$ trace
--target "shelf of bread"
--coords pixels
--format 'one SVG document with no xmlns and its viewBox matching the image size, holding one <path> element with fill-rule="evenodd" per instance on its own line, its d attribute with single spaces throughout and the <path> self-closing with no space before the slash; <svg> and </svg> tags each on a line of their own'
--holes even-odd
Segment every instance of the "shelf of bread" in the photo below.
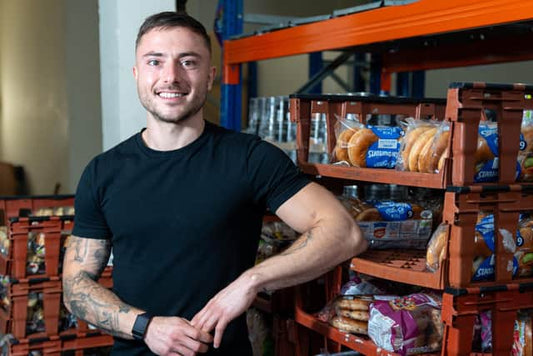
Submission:
<svg viewBox="0 0 533 356">
<path fill-rule="evenodd" d="M 298 307 L 295 310 L 295 321 L 299 324 L 315 331 L 325 337 L 351 349 L 367 356 L 399 356 L 399 354 L 390 352 L 377 347 L 368 337 L 353 334 L 341 331 L 325 322 L 319 320 L 312 315 L 307 313 Z"/>
<path fill-rule="evenodd" d="M 533 222 L 531 214 L 533 210 L 533 195 L 522 190 L 522 185 L 512 185 L 498 190 L 481 189 L 461 189 L 457 192 L 451 189 L 445 193 L 444 200 L 443 223 L 436 228 L 424 249 L 411 249 L 399 248 L 381 249 L 379 243 L 383 244 L 379 237 L 365 235 L 371 247 L 364 253 L 351 260 L 351 268 L 358 272 L 385 279 L 440 290 L 450 286 L 454 288 L 483 287 L 502 285 L 513 283 L 533 283 Z"/>
<path fill-rule="evenodd" d="M 334 95 L 292 95 L 290 109 L 291 119 L 298 124 L 297 135 L 297 152 L 298 164 L 306 173 L 345 179 L 443 189 L 449 186 L 528 184 L 533 180 L 532 168 L 533 162 L 533 119 L 531 114 L 533 107 L 533 87 L 519 84 L 451 83 L 446 100 Z M 321 155 L 309 151 L 311 147 L 315 147 L 321 143 L 325 148 Z"/>
</svg>

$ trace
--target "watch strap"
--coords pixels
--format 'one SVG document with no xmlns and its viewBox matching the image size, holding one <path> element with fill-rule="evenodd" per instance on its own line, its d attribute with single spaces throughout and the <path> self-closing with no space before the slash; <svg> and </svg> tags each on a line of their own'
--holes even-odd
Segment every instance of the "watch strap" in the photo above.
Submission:
<svg viewBox="0 0 533 356">
<path fill-rule="evenodd" d="M 146 333 L 146 331 L 150 322 L 152 318 L 152 315 L 146 312 L 138 315 L 137 316 L 132 329 L 132 336 L 137 340 L 143 340 Z"/>
</svg>

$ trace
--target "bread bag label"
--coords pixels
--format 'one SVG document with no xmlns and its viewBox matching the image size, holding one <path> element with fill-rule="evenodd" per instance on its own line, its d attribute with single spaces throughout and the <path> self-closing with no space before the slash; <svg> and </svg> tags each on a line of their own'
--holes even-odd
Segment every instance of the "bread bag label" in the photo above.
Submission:
<svg viewBox="0 0 533 356">
<path fill-rule="evenodd" d="M 482 218 L 480 222 L 476 224 L 475 231 L 481 234 L 483 240 L 493 254 L 487 257 L 480 256 L 474 261 L 472 281 L 477 281 L 492 280 L 495 276 L 495 272 L 494 268 L 495 264 L 495 254 L 494 256 L 495 249 L 494 226 L 494 215 L 490 214 Z M 518 270 L 518 260 L 513 256 L 512 265 L 512 275 L 515 276 Z M 519 239 L 517 235 L 517 239 Z"/>
<path fill-rule="evenodd" d="M 403 134 L 403 130 L 399 127 L 367 126 L 379 139 L 369 147 L 365 157 L 366 161 L 366 166 L 370 168 L 395 168 L 400 147 L 399 139 Z"/>
<path fill-rule="evenodd" d="M 403 203 L 388 201 L 383 202 L 377 202 L 373 204 L 377 209 L 384 220 L 389 221 L 401 221 L 406 220 L 413 217 L 414 213 L 411 205 L 407 203 Z"/>
<path fill-rule="evenodd" d="M 440 319 L 441 302 L 426 294 L 418 293 L 396 298 L 387 301 L 376 300 L 370 307 L 370 318 L 368 324 L 368 334 L 374 343 L 385 350 L 403 355 L 431 352 L 440 349 L 442 337 L 442 323 Z"/>
<path fill-rule="evenodd" d="M 493 182 L 498 180 L 498 129 L 496 125 L 480 124 L 478 130 L 478 135 L 485 141 L 493 156 L 494 157 L 478 164 L 474 178 L 474 182 L 479 183 Z M 519 147 L 521 151 L 525 150 L 527 144 L 522 133 L 521 132 Z M 520 177 L 522 168 L 519 162 L 517 162 L 517 169 L 516 178 Z"/>
</svg>

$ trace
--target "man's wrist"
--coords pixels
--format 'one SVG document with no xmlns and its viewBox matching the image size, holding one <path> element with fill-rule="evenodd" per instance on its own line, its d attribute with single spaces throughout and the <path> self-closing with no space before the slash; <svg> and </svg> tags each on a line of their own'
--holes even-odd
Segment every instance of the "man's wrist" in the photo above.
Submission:
<svg viewBox="0 0 533 356">
<path fill-rule="evenodd" d="M 144 340 L 145 335 L 149 325 L 153 317 L 152 315 L 146 312 L 143 313 L 139 314 L 138 314 L 135 320 L 132 330 L 132 335 L 134 339 L 139 340 Z"/>
</svg>

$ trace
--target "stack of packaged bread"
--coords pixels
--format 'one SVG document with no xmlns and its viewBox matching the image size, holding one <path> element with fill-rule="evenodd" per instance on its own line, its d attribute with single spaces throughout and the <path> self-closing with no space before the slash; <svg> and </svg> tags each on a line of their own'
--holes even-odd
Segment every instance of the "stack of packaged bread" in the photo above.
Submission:
<svg viewBox="0 0 533 356">
<path fill-rule="evenodd" d="M 495 267 L 494 263 L 496 238 L 494 215 L 490 212 L 479 212 L 473 239 L 474 249 L 474 254 L 472 264 L 472 281 L 487 281 L 494 280 L 495 274 Z M 499 229 L 503 241 L 503 246 L 510 252 L 514 254 L 512 262 L 512 274 L 514 278 L 533 277 L 533 220 L 530 215 L 525 213 L 520 215 L 517 230 L 513 233 L 503 229 Z M 445 224 L 441 224 L 432 235 L 427 248 L 426 260 L 428 269 L 435 272 L 445 258 L 447 251 L 448 233 L 449 227 Z"/>
<path fill-rule="evenodd" d="M 447 158 L 451 157 L 451 137 L 450 122 L 445 120 L 420 120 L 412 118 L 406 118 L 396 126 L 382 126 L 366 124 L 352 120 L 338 119 L 335 130 L 336 136 L 336 145 L 330 156 L 332 164 L 366 168 L 386 168 L 412 172 L 427 173 L 438 173 L 444 170 Z M 498 181 L 498 141 L 499 135 L 497 122 L 490 121 L 486 118 L 479 123 L 478 132 L 477 147 L 474 158 L 475 164 L 474 182 L 478 183 Z M 516 176 L 517 181 L 533 181 L 533 119 L 528 119 L 530 111 L 525 111 L 522 123 L 517 161 Z"/>
</svg>

